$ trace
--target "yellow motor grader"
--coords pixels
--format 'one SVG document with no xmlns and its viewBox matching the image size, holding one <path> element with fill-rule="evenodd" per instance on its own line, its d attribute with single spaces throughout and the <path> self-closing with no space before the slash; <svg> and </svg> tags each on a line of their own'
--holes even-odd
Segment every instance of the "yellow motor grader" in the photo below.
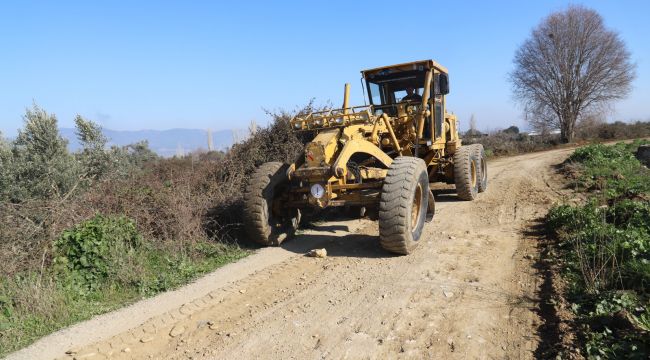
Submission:
<svg viewBox="0 0 650 360">
<path fill-rule="evenodd" d="M 343 108 L 303 114 L 292 118 L 289 124 L 297 131 L 312 131 L 316 136 L 305 147 L 303 155 L 293 164 L 274 162 L 262 164 L 251 177 L 245 195 L 245 227 L 250 238 L 264 245 L 278 245 L 299 226 L 302 211 L 332 207 L 366 209 L 379 219 L 379 241 L 383 248 L 396 254 L 408 254 L 417 246 L 425 223 L 432 220 L 435 206 L 434 197 L 430 189 L 430 183 L 438 182 L 455 183 L 459 199 L 472 200 L 487 188 L 487 168 L 482 145 L 461 146 L 456 115 L 447 113 L 445 97 L 449 92 L 448 71 L 431 59 L 365 70 L 361 72 L 370 105 L 349 106 L 349 83 L 345 87 Z"/>
</svg>

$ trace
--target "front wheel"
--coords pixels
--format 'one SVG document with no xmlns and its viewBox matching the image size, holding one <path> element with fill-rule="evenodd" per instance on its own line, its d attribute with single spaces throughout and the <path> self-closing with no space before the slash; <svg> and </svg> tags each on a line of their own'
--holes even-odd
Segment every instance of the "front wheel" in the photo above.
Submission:
<svg viewBox="0 0 650 360">
<path fill-rule="evenodd" d="M 244 220 L 245 230 L 250 239 L 262 245 L 278 245 L 284 240 L 295 232 L 300 221 L 300 212 L 296 209 L 283 209 L 276 199 L 288 185 L 286 175 L 287 165 L 277 162 L 269 162 L 260 166 L 251 176 L 244 195 Z"/>
<path fill-rule="evenodd" d="M 422 233 L 424 224 L 427 219 L 427 209 L 429 205 L 429 185 L 427 169 L 423 160 L 415 157 L 397 157 L 390 166 L 383 184 L 380 197 L 379 216 L 379 223 L 380 245 L 386 250 L 398 254 L 406 255 L 412 252 L 417 246 Z"/>
</svg>

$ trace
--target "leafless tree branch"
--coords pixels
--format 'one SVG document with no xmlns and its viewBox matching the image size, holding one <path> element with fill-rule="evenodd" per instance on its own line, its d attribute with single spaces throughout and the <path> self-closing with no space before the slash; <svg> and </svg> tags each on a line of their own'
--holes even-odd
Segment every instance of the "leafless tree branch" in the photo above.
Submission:
<svg viewBox="0 0 650 360">
<path fill-rule="evenodd" d="M 581 116 L 594 112 L 597 107 L 606 107 L 609 103 L 626 97 L 631 89 L 631 84 L 635 76 L 635 65 L 630 60 L 630 54 L 617 32 L 605 28 L 602 17 L 595 11 L 581 6 L 571 6 L 567 10 L 551 14 L 532 31 L 531 35 L 516 52 L 514 60 L 515 68 L 510 77 L 515 97 L 522 105 L 528 121 L 536 129 L 560 129 L 562 140 L 568 143 L 574 139 L 576 122 Z"/>
</svg>

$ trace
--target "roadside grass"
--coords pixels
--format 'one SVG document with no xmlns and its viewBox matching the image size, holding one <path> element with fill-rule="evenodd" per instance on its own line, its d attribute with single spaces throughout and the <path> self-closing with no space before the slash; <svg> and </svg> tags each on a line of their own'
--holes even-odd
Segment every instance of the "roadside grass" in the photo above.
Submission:
<svg viewBox="0 0 650 360">
<path fill-rule="evenodd" d="M 577 149 L 562 166 L 565 173 L 571 180 L 571 186 L 587 195 L 588 199 L 584 205 L 559 205 L 551 209 L 547 218 L 548 228 L 558 241 L 559 256 L 556 260 L 561 264 L 562 274 L 568 285 L 566 298 L 572 305 L 572 310 L 576 316 L 578 335 L 583 345 L 583 353 L 589 358 L 599 359 L 634 358 L 645 359 L 650 356 L 650 171 L 635 158 L 634 153 L 639 145 L 648 141 L 636 141 L 628 144 L 620 143 L 612 146 L 590 145 Z"/>
<path fill-rule="evenodd" d="M 0 278 L 0 357 L 29 344 L 45 335 L 93 316 L 111 311 L 145 298 L 176 288 L 219 267 L 247 256 L 250 252 L 235 245 L 207 241 L 195 243 L 180 251 L 177 246 L 166 246 L 143 240 L 138 233 L 132 221 L 124 217 L 104 217 L 98 215 L 64 232 L 57 240 L 54 247 L 55 257 L 54 263 L 40 270 L 21 273 L 10 278 Z"/>
</svg>

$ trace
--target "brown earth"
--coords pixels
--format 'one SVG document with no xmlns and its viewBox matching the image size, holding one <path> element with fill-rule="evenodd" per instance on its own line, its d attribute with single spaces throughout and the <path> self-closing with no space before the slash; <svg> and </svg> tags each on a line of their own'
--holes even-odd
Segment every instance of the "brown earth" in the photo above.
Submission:
<svg viewBox="0 0 650 360">
<path fill-rule="evenodd" d="M 562 149 L 494 160 L 489 162 L 489 189 L 472 202 L 458 201 L 451 187 L 441 187 L 436 190 L 437 209 L 434 221 L 426 226 L 419 247 L 410 256 L 393 256 L 379 248 L 377 223 L 366 220 L 333 221 L 317 224 L 280 248 L 263 249 L 238 263 L 229 265 L 184 288 L 146 300 L 125 309 L 101 316 L 45 338 L 8 358 L 69 358 L 242 359 L 329 359 L 440 358 L 476 359 L 535 358 L 545 346 L 539 298 L 545 276 L 537 268 L 539 255 L 536 234 L 531 230 L 552 204 L 570 194 L 561 187 L 552 165 L 562 162 L 572 150 Z M 327 248 L 327 258 L 306 257 L 302 254 L 313 248 Z"/>
</svg>

